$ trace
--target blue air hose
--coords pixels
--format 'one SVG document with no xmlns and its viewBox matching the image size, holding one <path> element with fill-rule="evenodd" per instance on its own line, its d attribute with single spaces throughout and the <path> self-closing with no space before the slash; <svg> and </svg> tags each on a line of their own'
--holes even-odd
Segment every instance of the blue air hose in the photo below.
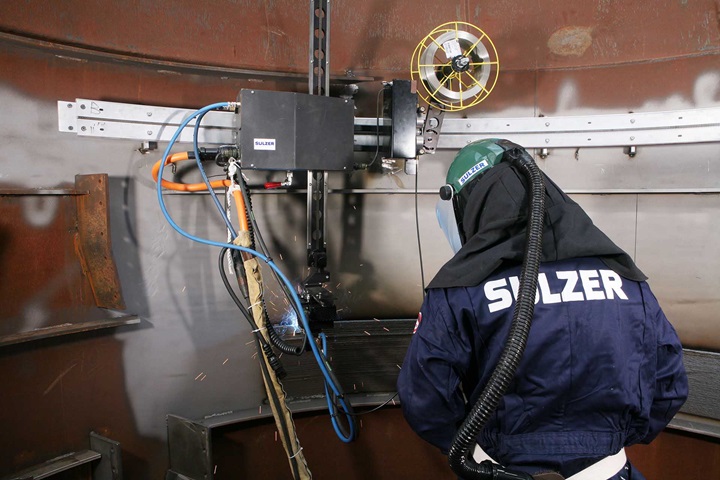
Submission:
<svg viewBox="0 0 720 480">
<path fill-rule="evenodd" d="M 198 140 L 199 127 L 203 118 L 207 112 L 202 114 L 199 114 L 195 123 L 193 133 L 193 149 L 198 169 L 213 201 L 220 213 L 228 229 L 231 234 L 231 238 L 233 239 L 238 236 L 235 230 L 227 215 L 226 211 L 223 207 L 218 198 L 203 167 L 199 151 Z"/>
<path fill-rule="evenodd" d="M 344 430 L 337 420 L 336 406 L 333 404 L 329 390 L 327 380 L 324 385 L 327 405 L 329 410 L 331 413 L 331 421 L 334 429 L 339 439 L 345 443 L 350 443 L 356 438 L 355 419 L 350 415 L 350 411 L 347 404 L 345 403 L 345 399 L 341 396 L 337 398 L 340 403 L 348 422 L 350 432 L 345 434 Z M 321 332 L 318 336 L 321 340 L 321 353 L 325 356 L 327 352 L 327 348 L 326 335 Z"/>
<path fill-rule="evenodd" d="M 158 200 L 162 214 L 173 229 L 183 236 L 198 243 L 223 248 L 228 248 L 248 253 L 265 262 L 279 277 L 286 286 L 292 300 L 296 304 L 299 318 L 307 335 L 312 336 L 310 328 L 300 300 L 296 293 L 292 284 L 275 263 L 261 253 L 252 249 L 232 244 L 224 243 L 198 237 L 187 232 L 177 225 L 168 212 L 162 194 L 162 181 L 165 162 L 161 160 L 156 188 Z M 169 142 L 162 157 L 164 159 L 168 157 L 173 146 L 182 131 L 193 119 L 210 111 L 231 106 L 229 102 L 221 102 L 209 105 L 196 111 L 181 123 Z M 308 343 L 324 378 L 326 383 L 337 397 L 341 399 L 345 408 L 342 398 L 342 392 L 332 379 L 330 367 L 321 355 L 315 342 L 309 341 Z"/>
</svg>

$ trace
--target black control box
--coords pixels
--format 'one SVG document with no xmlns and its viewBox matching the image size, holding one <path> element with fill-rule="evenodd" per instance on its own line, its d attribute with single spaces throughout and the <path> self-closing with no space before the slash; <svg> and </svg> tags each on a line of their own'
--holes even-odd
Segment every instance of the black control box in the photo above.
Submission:
<svg viewBox="0 0 720 480">
<path fill-rule="evenodd" d="M 238 145 L 241 150 L 243 168 L 265 170 L 303 170 L 352 171 L 354 163 L 354 106 L 352 100 L 299 93 L 242 89 L 240 96 L 240 126 L 238 134 Z"/>
</svg>

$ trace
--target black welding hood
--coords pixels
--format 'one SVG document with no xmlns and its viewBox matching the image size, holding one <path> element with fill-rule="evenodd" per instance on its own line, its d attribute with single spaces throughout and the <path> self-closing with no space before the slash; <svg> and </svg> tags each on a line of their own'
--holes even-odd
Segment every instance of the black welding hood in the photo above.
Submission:
<svg viewBox="0 0 720 480">
<path fill-rule="evenodd" d="M 525 251 L 528 196 L 527 182 L 523 175 L 509 161 L 501 161 L 463 186 L 466 199 L 463 213 L 458 212 L 461 233 L 465 240 L 453 258 L 444 265 L 430 283 L 427 288 L 469 287 L 478 285 L 499 268 L 522 263 L 523 255 Z M 620 275 L 631 280 L 641 281 L 647 278 L 628 255 L 595 226 L 585 211 L 544 174 L 546 211 L 542 247 L 542 263 L 581 257 L 598 257 L 611 269 Z"/>
</svg>

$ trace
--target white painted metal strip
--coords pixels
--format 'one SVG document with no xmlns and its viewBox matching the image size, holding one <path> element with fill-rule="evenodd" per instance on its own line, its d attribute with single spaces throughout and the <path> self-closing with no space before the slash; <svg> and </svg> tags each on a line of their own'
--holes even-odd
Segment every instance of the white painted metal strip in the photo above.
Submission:
<svg viewBox="0 0 720 480">
<path fill-rule="evenodd" d="M 481 134 L 475 133 L 469 133 L 462 135 L 440 134 L 438 148 L 443 149 L 458 149 L 479 138 L 493 138 L 498 137 L 510 140 L 526 148 L 566 148 L 656 145 L 698 143 L 720 141 L 720 127 L 714 125 L 693 127 L 623 131 L 564 132 L 530 133 L 511 133 L 487 131 Z"/>
<path fill-rule="evenodd" d="M 527 148 L 569 148 L 656 145 L 713 142 L 720 141 L 720 108 L 699 108 L 687 110 L 617 114 L 574 116 L 497 118 L 445 118 L 439 140 L 438 149 L 458 149 L 479 138 L 501 137 L 511 140 Z M 169 141 L 178 125 L 191 114 L 194 110 L 140 105 L 84 99 L 78 99 L 74 102 L 58 102 L 58 115 L 59 131 L 94 137 L 132 139 L 144 141 Z M 207 144 L 233 144 L 236 135 L 233 123 L 238 120 L 232 112 L 208 112 L 199 128 L 199 142 Z M 374 135 L 356 135 L 356 145 L 374 145 L 376 140 Z M 192 142 L 193 120 L 179 137 L 179 142 Z M 375 126 L 377 120 L 372 117 L 355 118 L 355 125 Z M 390 125 L 390 119 L 381 119 L 381 125 Z M 385 145 L 388 138 L 382 138 L 381 143 Z"/>
<path fill-rule="evenodd" d="M 177 130 L 177 125 L 172 125 L 133 123 L 129 123 L 96 119 L 78 118 L 77 123 L 77 132 L 79 136 L 84 136 L 104 138 L 132 139 L 144 141 L 159 141 L 168 142 Z M 198 132 L 198 142 L 206 144 L 235 144 L 235 131 L 231 128 L 220 128 L 212 126 L 205 126 L 204 120 Z M 189 126 L 183 130 L 178 138 L 178 142 L 183 143 L 192 142 L 193 127 Z"/>
<path fill-rule="evenodd" d="M 177 108 L 140 105 L 84 99 L 76 99 L 78 118 L 82 118 L 112 121 L 127 122 L 150 123 L 177 126 L 196 110 Z M 216 127 L 233 128 L 233 112 L 214 111 L 206 113 L 201 123 Z M 194 126 L 195 120 L 189 122 L 189 126 Z"/>
<path fill-rule="evenodd" d="M 492 118 L 446 118 L 443 123 L 442 133 L 457 133 L 499 132 L 514 133 L 571 132 L 594 131 L 618 131 L 661 128 L 665 129 L 697 126 L 720 125 L 720 108 L 700 108 L 695 109 L 671 111 L 571 116 L 543 117 Z"/>
</svg>

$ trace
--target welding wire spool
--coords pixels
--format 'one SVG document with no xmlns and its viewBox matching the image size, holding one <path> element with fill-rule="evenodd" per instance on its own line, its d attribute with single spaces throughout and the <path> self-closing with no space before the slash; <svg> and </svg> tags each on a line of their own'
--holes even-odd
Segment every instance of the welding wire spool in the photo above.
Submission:
<svg viewBox="0 0 720 480">
<path fill-rule="evenodd" d="M 411 77 L 418 82 L 418 94 L 425 101 L 444 111 L 459 111 L 480 103 L 491 93 L 496 84 L 499 72 L 499 58 L 494 44 L 488 35 L 476 26 L 465 22 L 454 21 L 440 25 L 427 35 L 416 47 L 411 63 Z"/>
</svg>

